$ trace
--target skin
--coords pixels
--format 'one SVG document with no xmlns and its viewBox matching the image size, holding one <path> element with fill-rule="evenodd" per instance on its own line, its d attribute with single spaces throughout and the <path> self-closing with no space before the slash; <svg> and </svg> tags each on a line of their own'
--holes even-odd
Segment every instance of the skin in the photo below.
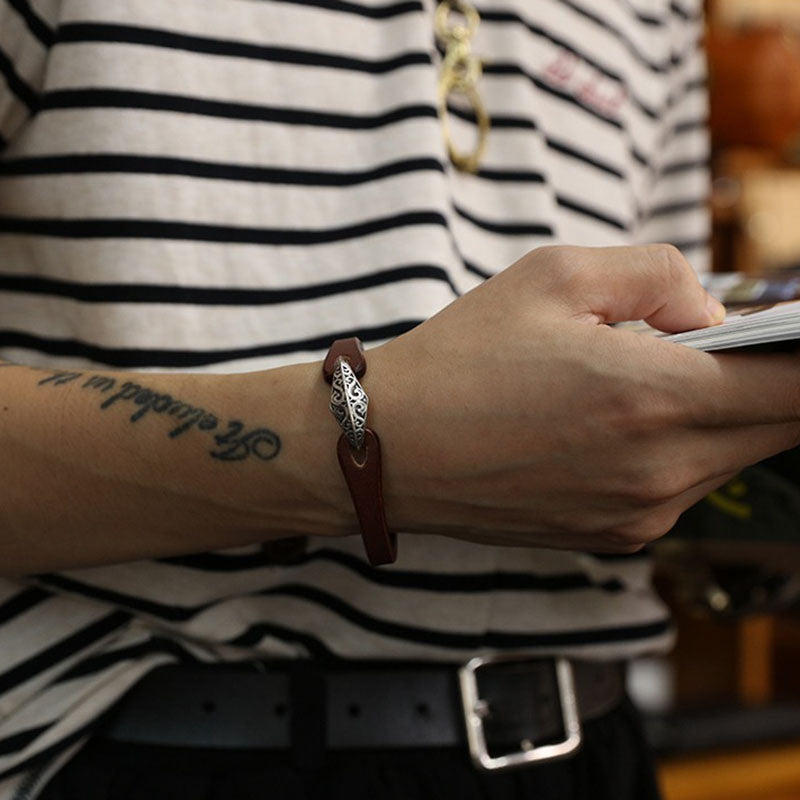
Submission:
<svg viewBox="0 0 800 800">
<path fill-rule="evenodd" d="M 677 331 L 719 323 L 723 311 L 704 291 L 676 249 L 666 246 L 597 249 L 553 247 L 533 251 L 411 332 L 367 353 L 368 370 L 362 382 L 370 397 L 369 425 L 381 436 L 387 519 L 392 530 L 443 534 L 487 543 L 630 552 L 668 531 L 680 513 L 745 466 L 800 443 L 800 361 L 792 355 L 708 354 L 609 326 L 612 322 L 642 318 L 661 330 Z M 358 526 L 334 452 L 338 429 L 327 409 L 328 391 L 317 363 L 239 375 L 138 374 L 120 372 L 36 370 L 11 364 L 0 370 L 0 487 L 0 563 L 3 574 L 12 575 L 215 549 L 303 534 L 330 536 L 357 535 Z"/>
</svg>

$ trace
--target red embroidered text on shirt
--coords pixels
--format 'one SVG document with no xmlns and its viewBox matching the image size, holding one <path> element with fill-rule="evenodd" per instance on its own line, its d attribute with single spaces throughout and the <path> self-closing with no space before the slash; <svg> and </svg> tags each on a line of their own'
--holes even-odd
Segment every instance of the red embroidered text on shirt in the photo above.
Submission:
<svg viewBox="0 0 800 800">
<path fill-rule="evenodd" d="M 595 109 L 606 116 L 615 116 L 621 106 L 628 97 L 627 88 L 620 82 L 604 75 L 575 54 L 562 48 L 556 57 L 544 70 L 544 76 L 551 84 L 569 92 L 583 103 Z"/>
</svg>

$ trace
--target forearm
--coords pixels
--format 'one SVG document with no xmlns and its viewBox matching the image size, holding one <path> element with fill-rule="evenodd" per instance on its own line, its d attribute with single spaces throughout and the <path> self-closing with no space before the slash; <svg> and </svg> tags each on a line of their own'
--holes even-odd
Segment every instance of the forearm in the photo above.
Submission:
<svg viewBox="0 0 800 800">
<path fill-rule="evenodd" d="M 719 303 L 712 302 L 676 249 L 654 246 L 641 248 L 544 248 L 534 251 L 403 336 L 368 352 L 369 425 L 381 436 L 384 505 L 390 530 L 455 536 L 488 543 L 628 552 L 668 531 L 684 510 L 747 465 L 799 444 L 797 357 L 738 355 L 715 356 L 608 326 L 610 322 L 639 318 L 670 332 L 719 322 Z M 318 363 L 234 376 L 47 372 L 9 366 L 0 368 L 0 575 L 221 548 L 300 534 L 344 535 L 358 533 L 354 511 L 335 456 L 338 431 L 327 411 L 328 390 Z"/>
<path fill-rule="evenodd" d="M 348 499 L 334 456 L 335 423 L 325 412 L 325 388 L 316 364 L 241 375 L 144 374 L 84 370 L 38 370 L 4 364 L 0 372 L 0 487 L 0 575 L 16 575 L 62 568 L 223 548 L 301 534 L 336 535 L 354 531 Z"/>
</svg>

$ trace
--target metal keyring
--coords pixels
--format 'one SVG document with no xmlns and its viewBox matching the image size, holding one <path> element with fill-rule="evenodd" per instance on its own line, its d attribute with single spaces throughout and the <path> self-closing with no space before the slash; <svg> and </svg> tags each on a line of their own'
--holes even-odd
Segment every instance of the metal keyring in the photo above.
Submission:
<svg viewBox="0 0 800 800">
<path fill-rule="evenodd" d="M 453 38 L 470 39 L 475 35 L 480 19 L 478 12 L 474 7 L 460 0 L 444 0 L 436 7 L 434 22 L 434 29 L 437 37 L 443 41 L 447 41 Z M 462 25 L 449 26 L 448 21 L 451 11 L 455 11 L 463 15 L 467 24 L 466 28 Z"/>
<path fill-rule="evenodd" d="M 462 85 L 458 80 L 458 76 L 453 74 L 448 76 L 443 75 L 439 85 L 439 92 L 438 111 L 441 123 L 443 135 L 450 159 L 455 166 L 462 170 L 476 173 L 486 149 L 490 127 L 490 118 L 475 85 Z M 454 91 L 466 95 L 475 114 L 478 127 L 476 144 L 472 151 L 468 153 L 461 152 L 454 143 L 450 129 L 447 102 L 448 96 Z"/>
<path fill-rule="evenodd" d="M 438 85 L 438 110 L 444 139 L 451 162 L 460 170 L 476 172 L 486 149 L 490 125 L 490 118 L 478 90 L 477 86 L 482 74 L 482 65 L 480 60 L 471 53 L 471 41 L 477 30 L 480 19 L 477 10 L 464 0 L 443 0 L 436 8 L 434 26 L 437 38 L 445 50 Z M 470 153 L 463 153 L 454 143 L 450 129 L 447 99 L 454 94 L 463 94 L 468 100 L 475 116 L 478 128 L 476 145 Z M 466 24 L 449 25 L 450 12 L 458 12 L 464 16 Z"/>
</svg>

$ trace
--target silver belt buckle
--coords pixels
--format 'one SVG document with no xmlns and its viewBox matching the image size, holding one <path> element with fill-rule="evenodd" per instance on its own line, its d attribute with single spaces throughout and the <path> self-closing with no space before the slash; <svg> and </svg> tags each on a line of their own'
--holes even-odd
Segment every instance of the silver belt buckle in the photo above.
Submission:
<svg viewBox="0 0 800 800">
<path fill-rule="evenodd" d="M 522 658 L 516 655 L 502 655 L 490 657 L 475 657 L 459 669 L 459 681 L 469 748 L 472 760 L 476 767 L 490 771 L 503 770 L 566 757 L 575 752 L 581 744 L 582 737 L 572 667 L 566 658 L 554 658 L 559 699 L 565 735 L 562 741 L 539 746 L 528 739 L 521 741 L 519 750 L 498 756 L 491 756 L 488 750 L 483 721 L 490 711 L 487 701 L 480 697 L 477 674 L 481 668 L 491 664 L 509 661 L 532 660 L 528 657 Z"/>
</svg>

